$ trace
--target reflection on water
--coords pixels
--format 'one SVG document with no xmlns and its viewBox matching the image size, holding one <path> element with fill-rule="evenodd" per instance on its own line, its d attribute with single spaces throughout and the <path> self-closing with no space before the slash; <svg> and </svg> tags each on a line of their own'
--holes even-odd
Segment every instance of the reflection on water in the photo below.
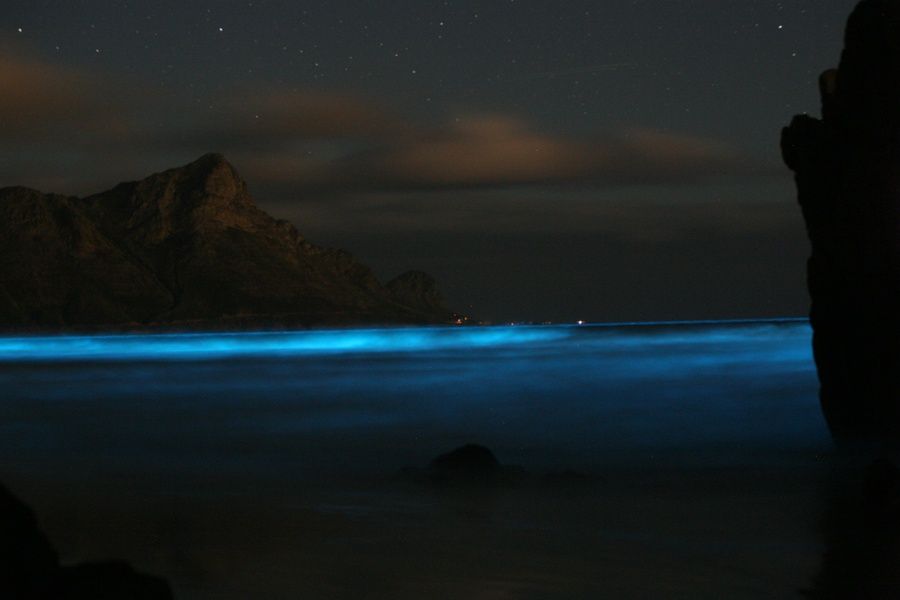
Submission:
<svg viewBox="0 0 900 600">
<path fill-rule="evenodd" d="M 264 591 L 270 599 L 366 593 L 370 597 L 421 597 L 422 593 L 479 597 L 511 596 L 708 597 L 795 597 L 816 571 L 822 547 L 817 529 L 824 455 L 831 447 L 818 408 L 808 324 L 801 322 L 611 327 L 517 327 L 234 334 L 0 338 L 0 477 L 35 507 L 65 557 L 75 560 L 117 555 L 172 580 L 180 598 L 239 598 Z M 509 489 L 446 494 L 397 477 L 402 466 L 423 466 L 434 456 L 469 441 L 489 445 L 503 463 L 519 465 L 534 476 Z M 540 474 L 572 470 L 582 475 L 568 485 Z"/>
</svg>

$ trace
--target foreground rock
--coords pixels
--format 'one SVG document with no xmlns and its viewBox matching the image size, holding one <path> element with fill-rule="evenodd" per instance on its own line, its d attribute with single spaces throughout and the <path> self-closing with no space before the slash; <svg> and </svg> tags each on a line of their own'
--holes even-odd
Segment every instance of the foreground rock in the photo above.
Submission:
<svg viewBox="0 0 900 600">
<path fill-rule="evenodd" d="M 424 274 L 402 276 L 389 288 L 379 283 L 371 270 L 343 251 L 323 248 L 307 242 L 290 223 L 272 218 L 256 206 L 240 176 L 221 155 L 209 154 L 184 167 L 173 169 L 83 199 L 43 193 L 24 188 L 0 188 L 0 329 L 169 324 L 195 327 L 364 323 L 442 323 L 451 320 L 451 312 L 444 308 L 432 280 Z"/>
<path fill-rule="evenodd" d="M 800 115 L 783 131 L 782 145 L 785 162 L 795 172 L 800 202 L 813 249 L 808 268 L 815 356 L 821 385 L 821 404 L 832 433 L 838 442 L 874 441 L 883 446 L 897 446 L 900 441 L 900 43 L 900 3 L 896 0 L 863 0 L 851 16 L 846 33 L 846 47 L 838 70 L 826 72 L 821 78 L 822 120 Z"/>
<path fill-rule="evenodd" d="M 31 509 L 0 485 L 0 597 L 19 600 L 171 600 L 173 596 L 168 584 L 162 579 L 136 572 L 133 568 L 122 562 L 91 563 L 65 567 L 59 565 L 57 554 L 39 528 Z"/>
<path fill-rule="evenodd" d="M 439 488 L 462 489 L 497 489 L 512 485 L 517 486 L 528 483 L 542 483 L 542 480 L 536 479 L 520 466 L 501 464 L 489 448 L 476 444 L 467 444 L 433 458 L 426 467 L 405 467 L 400 474 L 403 479 L 420 484 L 437 486 Z"/>
<path fill-rule="evenodd" d="M 434 458 L 429 465 L 428 472 L 433 480 L 439 482 L 490 482 L 499 480 L 503 474 L 503 468 L 492 452 L 486 447 L 474 444 L 468 444 Z"/>
</svg>

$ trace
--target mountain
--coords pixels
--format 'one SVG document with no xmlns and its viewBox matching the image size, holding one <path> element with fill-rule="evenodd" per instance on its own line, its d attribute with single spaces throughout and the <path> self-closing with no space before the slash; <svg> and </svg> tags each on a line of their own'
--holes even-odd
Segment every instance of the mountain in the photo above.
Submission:
<svg viewBox="0 0 900 600">
<path fill-rule="evenodd" d="M 387 288 L 394 299 L 404 305 L 409 306 L 426 313 L 443 310 L 444 302 L 435 280 L 428 274 L 421 271 L 407 271 L 387 283 Z"/>
<path fill-rule="evenodd" d="M 448 323 L 453 313 L 444 307 L 432 279 L 423 273 L 405 274 L 387 286 L 381 285 L 370 269 L 344 251 L 319 247 L 305 240 L 291 223 L 276 219 L 259 209 L 235 169 L 219 154 L 208 154 L 188 165 L 158 173 L 136 182 L 123 183 L 108 191 L 83 198 L 46 194 L 20 187 L 0 189 L 0 328 L 124 327 L 162 325 L 192 327 L 374 323 Z"/>
</svg>

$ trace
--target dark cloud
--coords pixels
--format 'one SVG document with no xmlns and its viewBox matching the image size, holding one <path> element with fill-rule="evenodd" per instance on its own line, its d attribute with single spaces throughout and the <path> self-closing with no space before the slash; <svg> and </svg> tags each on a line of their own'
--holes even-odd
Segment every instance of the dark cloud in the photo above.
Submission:
<svg viewBox="0 0 900 600">
<path fill-rule="evenodd" d="M 700 178 L 727 175 L 758 175 L 776 171 L 754 162 L 725 143 L 701 137 L 636 128 L 611 135 L 569 137 L 540 132 L 523 119 L 502 115 L 461 116 L 442 126 L 426 127 L 419 123 L 406 122 L 384 111 L 359 109 L 365 103 L 354 104 L 344 98 L 344 111 L 329 107 L 330 118 L 315 119 L 285 114 L 268 121 L 284 125 L 241 128 L 240 143 L 224 149 L 251 180 L 304 190 L 349 191 L 470 189 L 536 185 L 581 185 L 598 186 L 695 182 Z M 314 135 L 335 142 L 325 151 L 308 143 Z M 207 134 L 210 140 L 216 139 L 214 127 Z M 306 125 L 312 121 L 320 121 L 315 128 Z M 307 99 L 309 106 L 324 108 Z M 302 104 L 298 95 L 293 106 Z"/>
<path fill-rule="evenodd" d="M 150 136 L 156 146 L 177 148 L 203 152 L 213 148 L 233 154 L 244 153 L 248 150 L 265 154 L 276 154 L 274 162 L 286 162 L 297 159 L 291 155 L 298 154 L 298 145 L 342 141 L 349 143 L 362 143 L 367 140 L 389 138 L 399 135 L 408 128 L 404 121 L 374 101 L 361 96 L 317 90 L 288 90 L 262 86 L 253 90 L 241 89 L 228 92 L 210 102 L 208 107 L 198 112 L 190 123 L 178 128 L 154 128 Z"/>
<path fill-rule="evenodd" d="M 304 140 L 348 138 L 353 139 L 396 134 L 405 130 L 407 126 L 384 107 L 372 100 L 359 96 L 315 90 L 288 90 L 271 89 L 235 92 L 225 103 L 226 117 L 232 121 L 232 131 L 242 131 L 248 138 L 262 137 L 274 143 Z"/>
<path fill-rule="evenodd" d="M 73 69 L 68 69 L 32 59 L 0 54 L 0 138 L 4 141 L 36 138 L 55 135 L 61 130 L 80 130 L 90 125 L 97 125 L 102 114 L 102 103 L 95 91 L 95 82 L 89 74 Z"/>
<path fill-rule="evenodd" d="M 588 168 L 591 161 L 589 147 L 583 144 L 534 132 L 524 122 L 505 116 L 460 117 L 448 127 L 424 131 L 407 139 L 382 141 L 381 146 L 336 162 L 335 170 L 350 174 L 353 180 L 385 187 L 473 187 L 536 182 L 577 177 Z"/>
<path fill-rule="evenodd" d="M 72 182 L 78 192 L 84 192 L 86 165 L 91 165 L 91 184 L 101 175 L 137 177 L 211 151 L 224 152 L 253 185 L 274 186 L 306 195 L 393 190 L 479 189 L 544 185 L 581 185 L 601 187 L 659 183 L 687 183 L 711 176 L 758 174 L 762 170 L 725 143 L 696 136 L 645 129 L 632 129 L 606 135 L 569 136 L 543 131 L 525 119 L 504 114 L 463 114 L 440 125 L 403 115 L 401 107 L 391 107 L 359 94 L 268 86 L 242 87 L 190 102 L 184 96 L 148 89 L 133 81 L 54 65 L 32 58 L 7 56 L 0 58 L 0 112 L 4 126 L 0 131 L 0 152 L 12 156 L 0 185 L 24 183 L 13 179 L 17 173 L 39 172 L 39 181 Z M 38 157 L 56 157 L 50 166 Z"/>
<path fill-rule="evenodd" d="M 726 178 L 714 185 L 707 183 L 685 184 L 663 196 L 657 186 L 633 186 L 626 188 L 543 186 L 503 188 L 350 192 L 339 196 L 315 196 L 298 201 L 267 203 L 267 208 L 281 217 L 303 224 L 303 228 L 310 236 L 339 238 L 351 231 L 403 232 L 409 234 L 451 234 L 455 232 L 546 234 L 560 231 L 651 243 L 694 236 L 702 231 L 717 232 L 724 235 L 777 230 L 787 225 L 803 233 L 799 213 L 792 202 L 782 201 L 792 192 L 791 178 L 773 178 L 761 189 L 759 183 L 748 184 L 745 178 Z M 757 195 L 760 188 L 769 200 L 760 200 Z"/>
<path fill-rule="evenodd" d="M 595 185 L 686 181 L 705 176 L 746 173 L 753 168 L 737 151 L 720 142 L 692 136 L 638 129 L 614 135 L 576 138 L 540 133 L 521 120 L 501 115 L 458 118 L 449 127 L 424 132 L 417 136 L 392 143 L 386 140 L 384 145 L 335 162 L 335 178 L 377 188 L 413 188 L 496 187 L 531 184 L 588 183 Z"/>
</svg>

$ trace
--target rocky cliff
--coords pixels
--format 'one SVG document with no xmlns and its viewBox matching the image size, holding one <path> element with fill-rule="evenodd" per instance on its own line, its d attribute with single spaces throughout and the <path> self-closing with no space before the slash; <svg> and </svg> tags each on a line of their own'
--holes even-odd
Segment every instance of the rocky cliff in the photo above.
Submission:
<svg viewBox="0 0 900 600">
<path fill-rule="evenodd" d="M 256 206 L 244 182 L 222 155 L 209 154 L 186 166 L 155 174 L 141 181 L 121 184 L 109 191 L 83 198 L 46 194 L 23 188 L 0 188 L 0 328 L 38 328 L 157 325 L 215 327 L 222 326 L 339 324 L 346 323 L 437 323 L 449 321 L 451 312 L 442 307 L 433 287 L 423 286 L 421 298 L 410 286 L 400 286 L 400 293 L 380 284 L 371 271 L 344 251 L 323 248 L 307 242 L 290 223 L 272 218 Z"/>
<path fill-rule="evenodd" d="M 838 69 L 825 72 L 821 78 L 822 119 L 801 115 L 782 134 L 783 155 L 788 166 L 795 171 L 799 198 L 813 250 L 808 264 L 808 284 L 812 300 L 811 319 L 814 330 L 814 350 L 821 386 L 821 403 L 831 431 L 838 441 L 873 441 L 895 447 L 900 444 L 900 232 L 900 0 L 862 0 L 849 19 L 845 40 L 845 49 Z"/>
<path fill-rule="evenodd" d="M 387 288 L 395 300 L 404 305 L 413 307 L 426 313 L 443 310 L 444 302 L 435 280 L 429 275 L 421 271 L 407 271 L 387 283 Z"/>
</svg>

